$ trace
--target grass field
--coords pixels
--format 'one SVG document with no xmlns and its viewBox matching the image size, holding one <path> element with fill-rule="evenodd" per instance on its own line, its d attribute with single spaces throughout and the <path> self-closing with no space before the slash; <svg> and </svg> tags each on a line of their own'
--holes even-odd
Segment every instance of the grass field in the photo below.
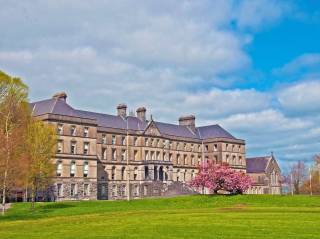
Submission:
<svg viewBox="0 0 320 239">
<path fill-rule="evenodd" d="M 33 238 L 42 238 L 46 239 L 55 238 L 135 238 L 139 239 L 148 238 L 262 238 L 304 238 L 308 239 L 320 238 L 320 197 L 298 196 L 278 196 L 256 195 L 228 196 L 186 196 L 173 198 L 138 200 L 128 202 L 124 201 L 97 201 L 50 203 L 38 203 L 34 212 L 30 212 L 30 204 L 22 203 L 14 204 L 4 217 L 0 217 L 0 238 Z"/>
</svg>

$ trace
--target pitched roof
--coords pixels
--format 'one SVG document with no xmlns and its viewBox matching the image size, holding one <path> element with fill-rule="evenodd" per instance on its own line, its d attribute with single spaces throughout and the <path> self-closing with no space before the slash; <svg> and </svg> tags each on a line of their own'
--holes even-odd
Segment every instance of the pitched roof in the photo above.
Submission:
<svg viewBox="0 0 320 239">
<path fill-rule="evenodd" d="M 267 166 L 269 162 L 272 158 L 271 156 L 266 156 L 264 157 L 260 157 L 246 158 L 246 163 L 247 173 L 262 173 L 266 171 L 267 167 Z"/>
<path fill-rule="evenodd" d="M 128 128 L 132 130 L 140 130 L 142 131 L 146 129 L 148 125 L 148 121 L 143 121 L 138 118 L 139 117 L 129 116 L 125 119 L 120 116 L 93 112 L 75 109 L 68 105 L 64 99 L 58 98 L 54 98 L 35 102 L 30 104 L 34 116 L 37 116 L 49 113 L 54 114 L 97 120 L 97 124 L 101 127 L 121 129 L 127 129 L 127 118 L 128 120 Z M 183 137 L 197 139 L 221 138 L 236 139 L 234 137 L 220 126 L 218 125 L 211 125 L 207 126 L 197 127 L 193 129 L 187 126 L 185 126 L 174 124 L 159 122 L 154 121 L 161 134 L 173 136 Z"/>
<path fill-rule="evenodd" d="M 237 139 L 233 136 L 219 125 L 215 124 L 217 125 L 211 125 L 207 126 L 197 127 L 199 135 L 199 137 L 202 139 L 215 138 L 224 138 Z"/>
</svg>

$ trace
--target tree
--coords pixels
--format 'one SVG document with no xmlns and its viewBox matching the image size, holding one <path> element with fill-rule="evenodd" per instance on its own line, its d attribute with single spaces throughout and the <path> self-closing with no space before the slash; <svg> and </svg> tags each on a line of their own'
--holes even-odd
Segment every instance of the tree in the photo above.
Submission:
<svg viewBox="0 0 320 239">
<path fill-rule="evenodd" d="M 290 180 L 292 187 L 293 185 L 294 193 L 296 194 L 300 194 L 300 188 L 305 180 L 307 175 L 306 170 L 305 164 L 301 161 L 298 161 L 298 162 L 292 165 L 290 172 Z"/>
<path fill-rule="evenodd" d="M 202 191 L 206 188 L 215 193 L 218 193 L 218 191 L 223 190 L 228 192 L 232 194 L 241 194 L 247 190 L 251 185 L 251 181 L 250 177 L 242 172 L 237 172 L 232 169 L 226 164 L 217 164 L 210 162 L 200 164 L 198 173 L 195 178 L 191 181 L 190 186 L 191 186 L 197 189 L 201 189 Z"/>
<path fill-rule="evenodd" d="M 19 168 L 20 164 L 18 162 L 22 153 L 21 149 L 23 144 L 23 140 L 25 125 L 27 124 L 30 113 L 27 99 L 28 89 L 26 85 L 18 78 L 12 77 L 0 71 L 0 139 L 1 143 L 0 150 L 0 171 L 2 206 L 2 214 L 4 214 L 7 193 L 9 188 L 14 182 L 16 178 L 19 178 Z"/>
<path fill-rule="evenodd" d="M 54 173 L 54 165 L 51 160 L 55 154 L 56 150 L 57 139 L 55 129 L 51 126 L 40 121 L 35 120 L 31 120 L 27 130 L 26 146 L 25 150 L 26 154 L 26 158 L 28 159 L 27 182 L 31 190 L 32 206 L 33 210 L 36 199 L 37 194 L 39 190 L 43 191 L 47 189 L 50 184 L 51 179 Z"/>
</svg>

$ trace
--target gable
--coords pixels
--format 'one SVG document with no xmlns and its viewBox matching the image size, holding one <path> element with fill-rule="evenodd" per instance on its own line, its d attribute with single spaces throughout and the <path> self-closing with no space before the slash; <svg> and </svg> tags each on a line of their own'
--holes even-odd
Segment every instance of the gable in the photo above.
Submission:
<svg viewBox="0 0 320 239">
<path fill-rule="evenodd" d="M 156 136 L 161 136 L 161 134 L 154 121 L 150 122 L 150 123 L 144 132 L 145 135 Z"/>
</svg>

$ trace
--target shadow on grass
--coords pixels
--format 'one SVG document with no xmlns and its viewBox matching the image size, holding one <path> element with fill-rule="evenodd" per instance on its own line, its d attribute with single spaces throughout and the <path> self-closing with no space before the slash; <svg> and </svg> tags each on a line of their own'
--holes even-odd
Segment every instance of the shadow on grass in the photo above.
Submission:
<svg viewBox="0 0 320 239">
<path fill-rule="evenodd" d="M 26 203 L 20 204 L 19 202 L 19 205 L 14 205 L 12 209 L 8 210 L 5 216 L 1 217 L 0 216 L 0 221 L 5 220 L 5 221 L 24 220 L 31 220 L 38 219 L 50 216 L 51 215 L 58 215 L 62 213 L 60 212 L 66 209 L 75 207 L 76 206 L 71 204 L 65 203 L 61 203 L 39 204 L 38 202 L 33 210 L 31 209 L 31 205 L 30 203 Z"/>
</svg>

